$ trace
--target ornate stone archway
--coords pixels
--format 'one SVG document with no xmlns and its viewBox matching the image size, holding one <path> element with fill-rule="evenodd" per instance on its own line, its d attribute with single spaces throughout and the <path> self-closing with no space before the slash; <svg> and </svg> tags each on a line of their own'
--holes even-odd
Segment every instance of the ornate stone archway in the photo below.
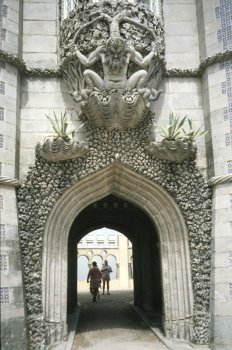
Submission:
<svg viewBox="0 0 232 350">
<path fill-rule="evenodd" d="M 192 328 L 193 302 L 188 235 L 181 212 L 173 199 L 163 188 L 144 177 L 126 168 L 119 162 L 114 162 L 112 165 L 92 175 L 85 178 L 67 190 L 58 200 L 49 216 L 45 229 L 42 272 L 43 280 L 42 288 L 43 294 L 43 310 L 49 344 L 56 339 L 63 339 L 66 333 L 67 313 L 67 247 L 70 228 L 77 215 L 88 205 L 110 194 L 114 194 L 135 204 L 148 214 L 156 227 L 159 235 L 162 273 L 164 312 L 164 329 L 166 337 L 175 337 L 191 340 Z"/>
</svg>

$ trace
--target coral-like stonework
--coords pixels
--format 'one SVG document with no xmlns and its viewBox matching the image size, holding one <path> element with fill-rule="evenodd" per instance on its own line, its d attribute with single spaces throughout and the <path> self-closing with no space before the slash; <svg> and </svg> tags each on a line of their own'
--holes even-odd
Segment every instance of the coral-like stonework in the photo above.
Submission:
<svg viewBox="0 0 232 350">
<path fill-rule="evenodd" d="M 194 302 L 193 329 L 193 341 L 202 344 L 208 343 L 209 329 L 209 302 L 210 280 L 210 245 L 211 223 L 211 191 L 193 160 L 186 160 L 179 164 L 164 160 L 159 160 L 147 152 L 147 140 L 152 121 L 148 117 L 135 129 L 129 129 L 121 131 L 107 131 L 101 128 L 94 127 L 89 122 L 85 123 L 89 137 L 88 141 L 89 151 L 84 158 L 70 160 L 59 162 L 48 162 L 37 155 L 35 165 L 31 167 L 26 179 L 18 190 L 18 204 L 19 210 L 20 232 L 25 280 L 26 300 L 31 348 L 35 350 L 45 349 L 45 324 L 42 312 L 42 283 L 41 279 L 42 267 L 43 233 L 48 216 L 56 202 L 65 191 L 81 179 L 110 165 L 117 159 L 125 166 L 158 184 L 172 195 L 179 207 L 185 219 L 189 234 Z"/>
</svg>

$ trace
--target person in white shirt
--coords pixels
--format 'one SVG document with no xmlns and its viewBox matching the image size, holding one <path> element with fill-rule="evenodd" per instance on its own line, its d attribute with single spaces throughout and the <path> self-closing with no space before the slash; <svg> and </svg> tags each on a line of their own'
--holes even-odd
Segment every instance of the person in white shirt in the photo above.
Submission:
<svg viewBox="0 0 232 350">
<path fill-rule="evenodd" d="M 105 260 L 103 265 L 102 266 L 101 271 L 102 275 L 103 287 L 103 293 L 102 293 L 104 296 L 105 292 L 105 283 L 107 286 L 107 292 L 108 296 L 110 294 L 109 292 L 109 288 L 110 274 L 112 271 L 112 269 L 110 265 L 108 265 L 108 261 L 106 260 Z"/>
</svg>

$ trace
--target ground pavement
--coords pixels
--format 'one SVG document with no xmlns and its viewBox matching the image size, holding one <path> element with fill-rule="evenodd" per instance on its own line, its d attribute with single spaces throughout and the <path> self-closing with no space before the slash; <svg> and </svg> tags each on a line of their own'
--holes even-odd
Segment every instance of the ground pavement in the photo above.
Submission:
<svg viewBox="0 0 232 350">
<path fill-rule="evenodd" d="M 168 349 L 148 327 L 129 304 L 129 302 L 133 300 L 133 291 L 112 291 L 111 295 L 101 295 L 99 300 L 95 303 L 93 303 L 90 293 L 79 293 L 78 297 L 81 304 L 81 309 L 77 328 L 72 347 L 72 350 L 152 350 L 166 350 Z"/>
</svg>

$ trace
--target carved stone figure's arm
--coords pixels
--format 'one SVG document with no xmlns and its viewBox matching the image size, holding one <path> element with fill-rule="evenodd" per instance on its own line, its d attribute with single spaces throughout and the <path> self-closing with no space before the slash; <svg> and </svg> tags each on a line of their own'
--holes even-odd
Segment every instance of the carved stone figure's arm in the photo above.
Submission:
<svg viewBox="0 0 232 350">
<path fill-rule="evenodd" d="M 151 52 L 146 56 L 143 58 L 141 54 L 137 51 L 135 50 L 133 46 L 131 46 L 130 49 L 131 56 L 130 57 L 131 61 L 143 68 L 146 68 L 154 57 L 157 55 L 155 48 L 153 47 Z"/>
<path fill-rule="evenodd" d="M 92 52 L 91 52 L 89 56 L 87 57 L 80 52 L 76 47 L 76 45 L 72 45 L 71 47 L 71 51 L 75 53 L 77 57 L 80 62 L 84 67 L 88 67 L 92 65 L 98 61 L 100 57 L 100 55 L 99 55 L 102 48 L 100 47 L 99 47 Z"/>
</svg>

